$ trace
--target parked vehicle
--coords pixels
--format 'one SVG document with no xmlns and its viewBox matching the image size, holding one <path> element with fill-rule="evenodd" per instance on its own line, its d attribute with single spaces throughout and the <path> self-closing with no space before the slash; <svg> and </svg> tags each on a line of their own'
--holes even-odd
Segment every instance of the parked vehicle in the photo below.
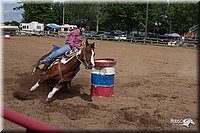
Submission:
<svg viewBox="0 0 200 133">
<path fill-rule="evenodd" d="M 121 35 L 123 32 L 120 30 L 114 30 L 110 32 L 114 33 L 113 34 L 117 35 Z"/>
<path fill-rule="evenodd" d="M 106 34 L 105 32 L 106 38 L 110 39 L 114 39 L 115 38 L 115 34 L 112 32 L 107 32 Z"/>
<path fill-rule="evenodd" d="M 27 35 L 32 34 L 30 35 L 34 34 L 33 35 L 35 34 L 39 34 L 39 33 L 44 31 L 44 24 L 42 23 L 34 22 L 34 21 L 30 23 L 20 23 L 19 27 L 20 29 L 20 33 L 21 31 L 23 35 L 25 33 L 23 33 L 24 31 Z"/>
<path fill-rule="evenodd" d="M 141 34 L 136 32 L 132 32 L 128 34 L 127 39 L 132 39 L 143 40 L 144 38 L 145 37 Z"/>
<path fill-rule="evenodd" d="M 109 32 L 104 31 L 101 31 L 97 32 L 94 36 L 94 37 L 101 38 L 107 38 L 107 34 L 109 34 Z"/>
<path fill-rule="evenodd" d="M 116 36 L 115 35 L 115 39 L 116 39 L 119 40 L 117 39 L 122 40 L 126 40 L 127 38 L 127 34 L 120 34 Z"/>
<path fill-rule="evenodd" d="M 97 33 L 94 31 L 87 31 L 83 32 L 83 35 L 86 37 L 95 37 L 93 36 Z"/>
</svg>

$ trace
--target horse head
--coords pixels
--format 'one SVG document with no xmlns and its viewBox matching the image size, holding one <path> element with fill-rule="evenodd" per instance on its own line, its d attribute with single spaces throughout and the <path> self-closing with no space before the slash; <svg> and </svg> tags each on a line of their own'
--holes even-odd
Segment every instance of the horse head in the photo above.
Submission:
<svg viewBox="0 0 200 133">
<path fill-rule="evenodd" d="M 92 69 L 95 65 L 94 60 L 95 52 L 94 54 L 94 49 L 95 43 L 90 43 L 89 45 L 87 38 L 86 41 L 85 45 L 86 44 L 83 48 L 82 48 L 80 56 L 80 59 L 83 63 L 86 69 Z"/>
</svg>

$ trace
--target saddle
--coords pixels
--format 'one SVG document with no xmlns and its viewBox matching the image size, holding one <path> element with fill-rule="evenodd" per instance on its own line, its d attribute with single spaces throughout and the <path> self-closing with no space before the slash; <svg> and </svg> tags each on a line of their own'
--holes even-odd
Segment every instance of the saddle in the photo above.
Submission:
<svg viewBox="0 0 200 133">
<path fill-rule="evenodd" d="M 56 58 L 57 59 L 59 59 L 63 57 L 64 55 L 65 58 L 69 58 L 73 56 L 75 56 L 78 51 L 79 50 L 71 50 L 66 52 L 64 52 L 66 53 Z M 54 52 L 60 48 L 61 47 L 56 44 L 54 44 L 53 47 L 52 52 Z"/>
<path fill-rule="evenodd" d="M 69 59 L 77 54 L 78 50 L 71 50 L 64 53 L 64 54 L 57 57 L 52 61 L 45 63 L 45 68 L 44 66 L 43 70 L 46 71 L 54 64 L 60 61 L 61 59 L 61 61 L 64 65 L 67 61 L 68 62 Z M 60 48 L 61 47 L 56 44 L 54 44 L 52 49 L 51 52 L 54 52 Z"/>
</svg>

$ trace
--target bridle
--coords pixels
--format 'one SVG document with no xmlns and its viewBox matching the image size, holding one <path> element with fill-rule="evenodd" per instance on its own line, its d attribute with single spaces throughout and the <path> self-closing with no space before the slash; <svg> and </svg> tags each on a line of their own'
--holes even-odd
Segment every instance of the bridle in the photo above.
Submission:
<svg viewBox="0 0 200 133">
<path fill-rule="evenodd" d="M 86 48 L 85 47 L 82 49 L 81 48 L 80 53 L 78 52 L 76 55 L 77 60 L 82 64 L 84 64 L 85 67 L 87 67 L 86 64 L 87 64 L 86 59 L 85 50 Z M 80 55 L 81 55 L 83 49 L 84 49 L 83 55 L 83 59 L 84 61 L 81 60 L 79 56 Z"/>
</svg>

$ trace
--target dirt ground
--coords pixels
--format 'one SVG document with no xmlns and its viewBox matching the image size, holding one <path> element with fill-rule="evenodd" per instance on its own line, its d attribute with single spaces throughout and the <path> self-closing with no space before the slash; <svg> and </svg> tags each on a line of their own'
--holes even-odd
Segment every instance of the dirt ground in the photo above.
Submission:
<svg viewBox="0 0 200 133">
<path fill-rule="evenodd" d="M 198 50 L 193 48 L 169 47 L 142 45 L 133 44 L 126 42 L 118 42 L 94 40 L 88 40 L 96 43 L 95 58 L 111 57 L 117 60 L 115 79 L 114 98 L 103 98 L 93 97 L 92 102 L 88 100 L 91 84 L 91 70 L 85 70 L 83 66 L 72 82 L 72 90 L 66 92 L 64 89 L 55 94 L 53 102 L 49 104 L 42 103 L 52 88 L 47 83 L 41 86 L 35 91 L 31 97 L 28 97 L 27 94 L 30 88 L 38 79 L 37 75 L 31 77 L 32 66 L 42 55 L 50 50 L 53 44 L 58 44 L 61 46 L 65 43 L 65 38 L 60 38 L 26 37 L 11 37 L 11 39 L 3 41 L 3 85 L 3 105 L 23 114 L 51 125 L 55 127 L 69 131 L 89 131 L 139 131 L 143 130 L 148 131 L 198 131 L 198 107 L 197 56 Z M 181 125 L 173 125 L 171 119 L 184 119 L 189 117 L 196 123 L 188 128 Z M 26 129 L 4 119 L 4 131 L 24 131 Z M 88 94 L 82 95 L 78 92 L 81 87 Z"/>
</svg>

